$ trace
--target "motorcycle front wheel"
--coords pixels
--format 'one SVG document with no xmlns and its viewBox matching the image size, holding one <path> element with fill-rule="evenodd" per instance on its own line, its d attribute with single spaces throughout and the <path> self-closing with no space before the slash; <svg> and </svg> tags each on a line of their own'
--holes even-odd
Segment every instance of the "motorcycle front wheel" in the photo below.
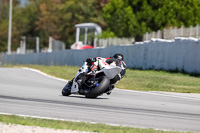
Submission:
<svg viewBox="0 0 200 133">
<path fill-rule="evenodd" d="M 108 87 L 110 83 L 110 81 L 108 77 L 104 76 L 102 76 L 96 85 L 97 86 L 89 90 L 86 90 L 85 93 L 85 97 L 88 98 L 95 98 L 104 93 Z"/>
<path fill-rule="evenodd" d="M 64 96 L 68 96 L 71 95 L 71 86 L 68 82 L 63 89 L 62 92 L 63 97 Z"/>
</svg>

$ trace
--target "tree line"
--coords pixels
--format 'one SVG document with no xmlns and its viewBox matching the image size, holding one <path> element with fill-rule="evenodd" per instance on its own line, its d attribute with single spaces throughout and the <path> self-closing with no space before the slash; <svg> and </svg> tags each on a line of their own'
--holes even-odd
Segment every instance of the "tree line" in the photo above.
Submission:
<svg viewBox="0 0 200 133">
<path fill-rule="evenodd" d="M 29 0 L 28 4 L 24 7 L 20 6 L 18 1 L 14 0 L 13 1 L 12 38 L 12 50 L 15 50 L 20 44 L 21 36 L 32 37 L 40 36 L 40 43 L 41 47 L 48 47 L 48 39 L 50 35 L 55 39 L 60 40 L 66 43 L 66 47 L 68 48 L 75 42 L 75 24 L 89 22 L 97 23 L 102 27 L 103 31 L 102 35 L 98 36 L 101 38 L 114 37 L 135 37 L 137 41 L 142 41 L 142 37 L 146 32 L 150 32 L 176 26 L 178 27 L 185 26 L 185 27 L 194 26 L 200 23 L 200 0 Z M 7 51 L 8 30 L 9 8 L 9 0 L 0 0 L 0 51 Z"/>
</svg>

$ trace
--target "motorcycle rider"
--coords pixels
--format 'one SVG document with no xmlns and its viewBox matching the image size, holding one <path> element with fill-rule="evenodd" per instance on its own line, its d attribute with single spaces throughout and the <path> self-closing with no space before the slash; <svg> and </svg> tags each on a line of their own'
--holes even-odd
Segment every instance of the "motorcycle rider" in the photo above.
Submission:
<svg viewBox="0 0 200 133">
<path fill-rule="evenodd" d="M 114 89 L 114 87 L 118 82 L 120 80 L 123 78 L 126 72 L 126 63 L 124 62 L 124 58 L 122 54 L 115 54 L 113 57 L 103 58 L 102 57 L 88 58 L 86 60 L 89 70 L 90 71 L 95 72 L 95 71 L 103 69 L 103 66 L 107 65 L 111 65 L 118 66 L 122 68 L 122 71 L 112 79 L 110 80 L 110 84 L 112 84 L 112 85 L 108 90 L 107 94 L 109 95 L 110 94 L 112 89 Z M 85 73 L 83 73 L 78 76 L 77 75 L 76 81 L 80 86 L 85 83 L 86 78 Z"/>
</svg>

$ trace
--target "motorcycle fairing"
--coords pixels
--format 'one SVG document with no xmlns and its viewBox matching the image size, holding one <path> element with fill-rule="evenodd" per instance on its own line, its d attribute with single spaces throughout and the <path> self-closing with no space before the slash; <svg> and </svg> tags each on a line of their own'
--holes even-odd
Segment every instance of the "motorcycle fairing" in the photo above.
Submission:
<svg viewBox="0 0 200 133">
<path fill-rule="evenodd" d="M 79 90 L 79 86 L 77 82 L 76 83 L 74 78 L 73 83 L 71 89 L 71 93 L 77 93 Z"/>
<path fill-rule="evenodd" d="M 102 70 L 96 72 L 96 74 L 99 73 L 103 72 L 105 75 L 106 76 L 110 79 L 112 79 L 118 74 L 122 71 L 122 68 L 118 66 L 117 67 L 114 63 L 109 65 L 108 64 L 104 64 L 102 65 L 103 69 L 100 69 Z M 74 94 L 78 93 L 79 89 L 79 85 L 78 84 L 75 80 L 77 76 L 81 73 L 86 72 L 87 74 L 89 70 L 88 67 L 87 62 L 85 62 L 78 72 L 77 72 L 75 77 L 73 81 L 73 83 L 71 89 L 71 93 L 76 93 Z"/>
<path fill-rule="evenodd" d="M 120 73 L 122 70 L 120 67 L 116 66 L 108 66 L 106 67 L 100 71 L 104 72 L 104 73 L 109 79 L 113 79 L 116 75 Z"/>
</svg>

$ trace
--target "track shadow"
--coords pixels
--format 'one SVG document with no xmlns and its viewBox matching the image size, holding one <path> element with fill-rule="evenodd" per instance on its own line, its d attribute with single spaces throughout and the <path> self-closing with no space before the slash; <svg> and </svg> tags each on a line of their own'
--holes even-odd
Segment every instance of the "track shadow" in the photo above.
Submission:
<svg viewBox="0 0 200 133">
<path fill-rule="evenodd" d="M 87 99 L 96 100 L 109 99 L 109 98 L 102 97 L 92 98 L 87 98 L 81 95 L 71 95 L 69 96 L 63 96 L 65 97 L 78 98 L 83 99 Z M 61 94 L 60 96 L 62 96 Z"/>
</svg>

